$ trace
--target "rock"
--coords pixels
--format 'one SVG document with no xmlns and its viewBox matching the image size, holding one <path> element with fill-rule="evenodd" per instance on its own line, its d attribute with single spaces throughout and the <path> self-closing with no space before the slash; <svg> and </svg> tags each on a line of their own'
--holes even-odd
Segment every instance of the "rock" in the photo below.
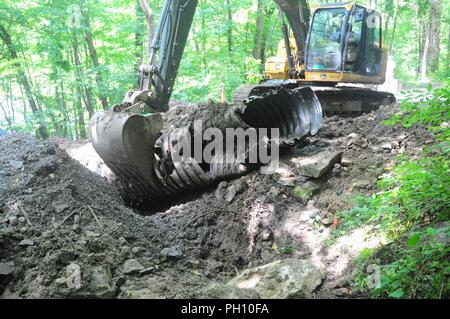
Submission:
<svg viewBox="0 0 450 319">
<path fill-rule="evenodd" d="M 248 186 L 245 180 L 241 179 L 237 181 L 235 185 L 237 194 L 240 194 L 246 191 L 248 187 Z"/>
<path fill-rule="evenodd" d="M 55 284 L 59 286 L 63 286 L 66 285 L 67 280 L 68 279 L 64 277 L 60 277 L 55 280 Z"/>
<path fill-rule="evenodd" d="M 154 292 L 147 288 L 142 288 L 144 289 L 132 290 L 125 290 L 120 296 L 120 298 L 127 299 L 160 299 L 163 297 L 158 294 Z"/>
<path fill-rule="evenodd" d="M 24 240 L 20 241 L 18 245 L 21 247 L 35 246 L 34 245 L 34 241 L 30 239 L 22 239 Z"/>
<path fill-rule="evenodd" d="M 269 191 L 267 195 L 268 195 L 269 198 L 273 198 L 279 195 L 280 193 L 280 189 L 278 187 L 272 186 Z"/>
<path fill-rule="evenodd" d="M 291 187 L 295 186 L 295 184 L 296 178 L 292 177 L 289 178 L 285 177 L 280 177 L 278 181 L 279 184 L 283 186 L 287 186 Z"/>
<path fill-rule="evenodd" d="M 328 227 L 332 225 L 333 223 L 333 219 L 329 218 L 323 218 L 321 221 L 324 226 Z"/>
<path fill-rule="evenodd" d="M 448 122 L 444 122 L 439 126 L 442 128 L 448 128 L 449 127 L 449 123 Z"/>
<path fill-rule="evenodd" d="M 215 194 L 217 200 L 223 200 L 227 190 L 227 185 L 229 184 L 225 181 L 223 181 L 219 183 Z"/>
<path fill-rule="evenodd" d="M 260 298 L 256 291 L 252 289 L 241 289 L 228 285 L 216 283 L 212 283 L 202 290 L 199 297 L 201 299 L 258 299 Z"/>
<path fill-rule="evenodd" d="M 0 276 L 7 276 L 11 275 L 14 271 L 15 267 L 13 262 L 4 262 L 0 263 Z"/>
<path fill-rule="evenodd" d="M 174 247 L 166 248 L 165 248 L 160 251 L 160 255 L 167 258 L 171 258 L 175 259 L 180 258 L 183 254 L 181 250 L 178 246 L 172 246 Z"/>
<path fill-rule="evenodd" d="M 348 297 L 350 295 L 349 290 L 348 288 L 338 288 L 331 291 L 338 297 Z"/>
<path fill-rule="evenodd" d="M 18 220 L 19 219 L 15 216 L 10 216 L 8 219 L 9 224 L 12 226 L 16 225 Z"/>
<path fill-rule="evenodd" d="M 297 187 L 296 186 L 293 192 L 295 198 L 303 203 L 307 203 L 308 200 L 321 189 L 321 184 L 313 181 L 309 181 Z"/>
<path fill-rule="evenodd" d="M 129 274 L 138 273 L 144 270 L 146 268 L 135 259 L 129 259 L 127 260 L 126 260 L 123 266 L 123 273 L 125 274 Z"/>
<path fill-rule="evenodd" d="M 67 265 L 66 272 L 67 277 L 66 282 L 66 284 L 69 289 L 77 290 L 81 289 L 82 284 L 81 273 L 81 269 L 79 265 L 74 263 Z"/>
<path fill-rule="evenodd" d="M 131 250 L 132 253 L 135 254 L 139 254 L 142 250 L 142 248 L 140 247 L 133 247 Z"/>
<path fill-rule="evenodd" d="M 225 201 L 229 204 L 233 201 L 237 193 L 236 187 L 234 185 L 230 185 L 232 186 L 228 187 L 225 198 Z"/>
<path fill-rule="evenodd" d="M 24 165 L 23 161 L 14 160 L 10 160 L 9 163 L 9 165 L 13 168 L 18 170 L 22 169 Z"/>
<path fill-rule="evenodd" d="M 236 288 L 245 289 L 253 289 L 261 298 L 266 299 L 308 298 L 310 298 L 315 289 L 322 283 L 323 275 L 321 271 L 313 265 L 311 261 L 294 258 L 287 258 L 289 259 L 280 260 L 258 267 L 245 270 L 240 274 L 228 282 L 227 284 Z"/>
<path fill-rule="evenodd" d="M 150 267 L 148 268 L 147 268 L 141 271 L 140 274 L 142 276 L 144 276 L 155 272 L 158 269 L 155 267 Z"/>
<path fill-rule="evenodd" d="M 364 189 L 368 187 L 369 185 L 370 187 L 370 181 L 364 180 L 359 180 L 354 184 L 355 188 L 360 189 Z"/>
<path fill-rule="evenodd" d="M 101 265 L 103 266 L 98 266 L 94 268 L 91 274 L 91 279 L 89 285 L 89 290 L 95 297 L 102 298 L 111 298 L 114 296 L 115 292 L 114 286 L 111 283 L 112 278 L 110 266 L 106 265 Z"/>
<path fill-rule="evenodd" d="M 296 166 L 299 171 L 301 175 L 314 178 L 319 178 L 325 174 L 334 164 L 340 162 L 342 156 L 342 152 L 330 152 L 326 151 L 310 157 L 302 157 L 291 159 L 292 163 Z"/>
<path fill-rule="evenodd" d="M 352 165 L 353 163 L 354 162 L 349 159 L 345 157 L 343 157 L 341 161 L 341 165 L 344 167 L 348 167 Z"/>
<path fill-rule="evenodd" d="M 26 218 L 22 216 L 18 218 L 18 222 L 21 223 L 25 223 L 26 222 Z"/>
</svg>

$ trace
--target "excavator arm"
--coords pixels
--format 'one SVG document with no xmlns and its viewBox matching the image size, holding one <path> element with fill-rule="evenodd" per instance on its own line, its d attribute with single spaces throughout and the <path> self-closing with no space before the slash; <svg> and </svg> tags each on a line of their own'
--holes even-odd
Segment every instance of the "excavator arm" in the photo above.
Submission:
<svg viewBox="0 0 450 319">
<path fill-rule="evenodd" d="M 140 87 L 136 90 L 132 90 L 127 93 L 123 102 L 123 107 L 128 107 L 134 105 L 139 102 L 143 102 L 156 111 L 161 112 L 167 111 L 168 105 L 186 44 L 198 2 L 198 0 L 166 0 L 160 18 L 151 47 L 151 54 L 149 64 L 142 65 L 140 68 Z M 287 19 L 292 30 L 298 50 L 298 55 L 295 60 L 302 64 L 306 46 L 306 40 L 309 27 L 310 11 L 306 0 L 274 0 L 278 5 L 280 10 Z"/>
<path fill-rule="evenodd" d="M 123 103 L 125 107 L 134 105 L 139 102 L 144 102 L 155 111 L 162 112 L 167 111 L 169 102 L 180 64 L 198 2 L 198 0 L 167 0 L 164 5 L 154 38 L 151 45 L 151 54 L 149 64 L 142 65 L 140 68 L 140 88 L 137 90 L 132 90 L 127 93 Z"/>
</svg>

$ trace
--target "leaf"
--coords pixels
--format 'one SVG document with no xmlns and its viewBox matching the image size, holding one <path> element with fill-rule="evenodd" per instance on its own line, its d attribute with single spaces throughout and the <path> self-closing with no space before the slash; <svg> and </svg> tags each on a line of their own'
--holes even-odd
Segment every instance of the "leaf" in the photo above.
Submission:
<svg viewBox="0 0 450 319">
<path fill-rule="evenodd" d="M 413 247 L 417 246 L 418 242 L 419 244 L 420 239 L 420 235 L 418 233 L 414 233 L 409 239 L 407 243 L 408 248 L 409 247 Z"/>
<path fill-rule="evenodd" d="M 393 292 L 389 294 L 389 297 L 396 298 L 401 298 L 404 294 L 404 292 L 402 288 L 400 288 L 398 289 Z"/>
</svg>

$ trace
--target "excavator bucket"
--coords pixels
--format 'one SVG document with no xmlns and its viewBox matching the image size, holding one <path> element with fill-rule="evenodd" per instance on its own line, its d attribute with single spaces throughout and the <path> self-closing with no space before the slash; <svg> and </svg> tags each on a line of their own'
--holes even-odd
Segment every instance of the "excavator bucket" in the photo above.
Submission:
<svg viewBox="0 0 450 319">
<path fill-rule="evenodd" d="M 156 196 L 161 196 L 163 192 L 155 183 L 153 166 L 154 154 L 154 146 L 162 128 L 162 118 L 160 113 L 144 115 L 127 112 L 115 112 L 111 111 L 96 113 L 92 119 L 90 125 L 91 141 L 94 148 L 107 165 L 120 180 L 124 193 L 140 195 L 145 194 L 151 197 Z"/>
</svg>

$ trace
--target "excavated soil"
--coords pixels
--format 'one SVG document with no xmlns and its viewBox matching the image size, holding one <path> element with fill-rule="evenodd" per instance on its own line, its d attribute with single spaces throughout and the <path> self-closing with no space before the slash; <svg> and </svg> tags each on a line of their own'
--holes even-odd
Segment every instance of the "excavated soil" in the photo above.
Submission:
<svg viewBox="0 0 450 319">
<path fill-rule="evenodd" d="M 351 197 L 357 194 L 372 194 L 376 189 L 376 181 L 399 152 L 417 153 L 431 138 L 423 128 L 406 129 L 382 125 L 381 121 L 398 110 L 392 106 L 355 118 L 326 118 L 318 135 L 291 144 L 284 153 L 279 171 L 275 174 L 262 174 L 259 169 L 243 177 L 175 198 L 168 198 L 155 203 L 145 211 L 136 211 L 124 206 L 107 170 L 84 142 L 73 143 L 59 139 L 41 143 L 29 135 L 15 134 L 0 138 L 0 266 L 0 291 L 4 298 L 80 297 L 119 298 L 198 298 L 211 296 L 204 289 L 213 283 L 225 283 L 245 269 L 289 257 L 310 260 L 325 273 L 323 284 L 314 292 L 316 297 L 342 298 L 355 296 L 349 284 L 354 259 L 362 247 L 379 244 L 371 239 L 360 242 L 351 237 L 330 245 L 329 240 L 334 228 L 339 227 L 335 213 L 351 207 Z M 303 177 L 294 163 L 296 158 L 313 156 L 325 152 L 341 152 L 340 160 L 319 180 Z M 167 128 L 186 125 L 193 119 L 204 116 L 204 110 L 216 107 L 209 105 L 194 106 L 178 103 L 165 116 Z M 314 195 L 301 199 L 294 195 L 294 188 L 311 184 L 315 184 Z M 89 155 L 79 155 L 83 149 Z"/>
</svg>

